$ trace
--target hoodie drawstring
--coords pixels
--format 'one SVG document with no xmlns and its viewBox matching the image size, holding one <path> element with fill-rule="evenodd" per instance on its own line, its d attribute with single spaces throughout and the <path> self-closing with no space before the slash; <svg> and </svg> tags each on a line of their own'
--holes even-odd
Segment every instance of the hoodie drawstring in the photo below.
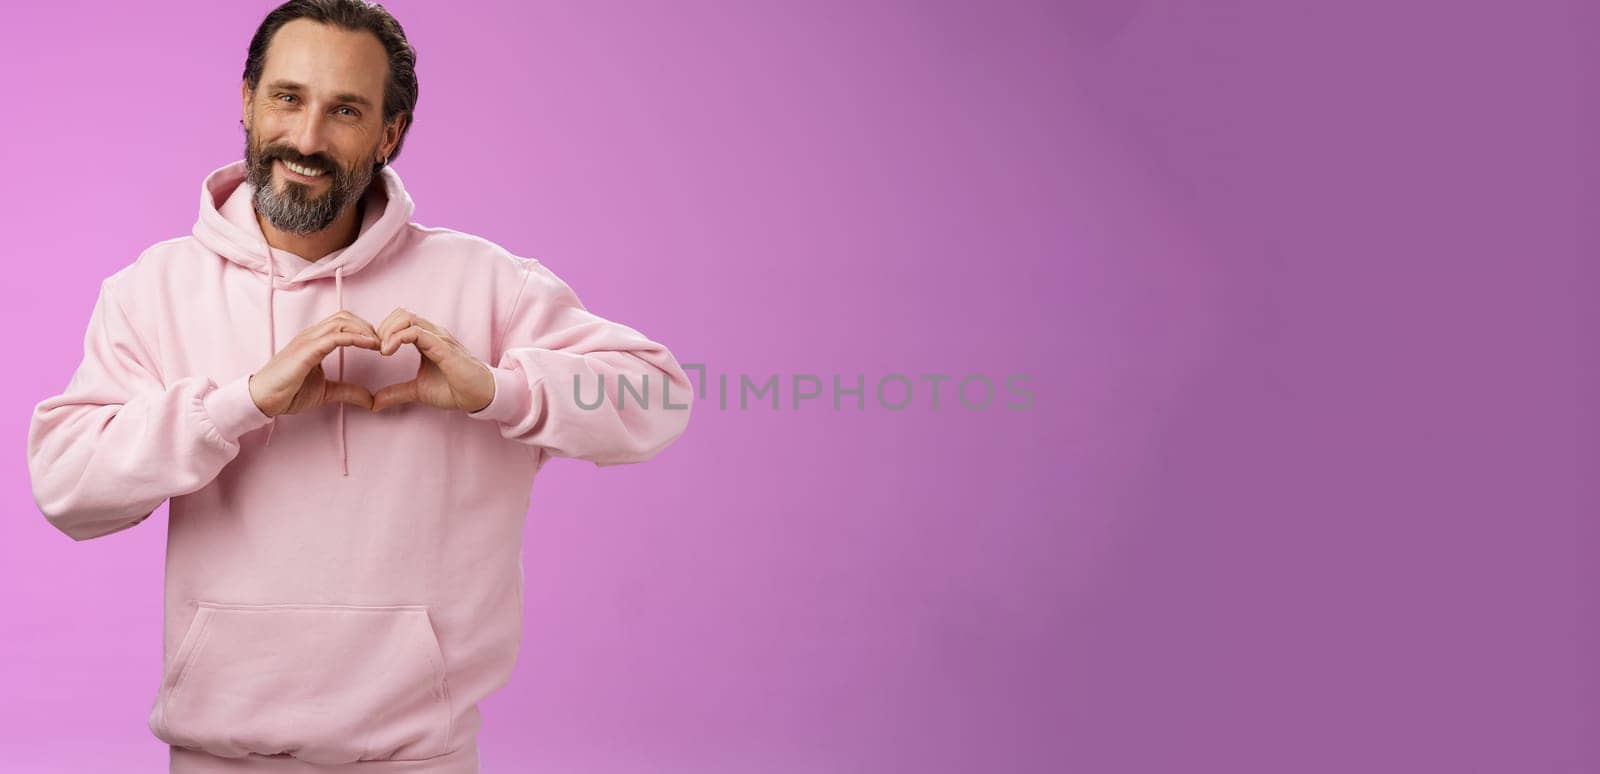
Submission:
<svg viewBox="0 0 1600 774">
<path fill-rule="evenodd" d="M 269 359 L 276 354 L 274 307 L 275 279 L 276 278 L 275 257 L 270 245 L 265 245 L 268 258 L 267 299 L 267 321 L 269 336 Z M 341 462 L 341 475 L 348 476 L 348 453 L 345 424 L 345 402 L 337 401 L 338 442 Z M 335 267 L 336 304 L 336 312 L 344 308 L 342 285 L 343 266 Z M 338 368 L 336 380 L 344 382 L 344 346 L 338 348 Z M 277 423 L 277 416 L 273 416 L 269 423 L 265 444 L 270 445 L 272 433 Z"/>
<path fill-rule="evenodd" d="M 338 401 L 338 427 L 342 474 L 348 477 L 348 453 L 346 441 L 345 420 L 345 411 L 346 405 L 344 401 Z M 343 265 L 335 268 L 336 302 L 336 311 L 344 309 L 342 290 L 342 279 Z M 338 346 L 338 373 L 337 378 L 340 382 L 344 382 L 344 346 Z"/>
<path fill-rule="evenodd" d="M 269 336 L 269 361 L 276 353 L 274 312 L 275 268 L 275 258 L 269 244 L 263 243 L 266 248 L 268 259 L 267 294 L 267 307 L 268 317 L 267 321 Z M 277 423 L 277 416 L 275 414 L 269 422 L 265 445 L 270 446 L 271 437 Z"/>
</svg>

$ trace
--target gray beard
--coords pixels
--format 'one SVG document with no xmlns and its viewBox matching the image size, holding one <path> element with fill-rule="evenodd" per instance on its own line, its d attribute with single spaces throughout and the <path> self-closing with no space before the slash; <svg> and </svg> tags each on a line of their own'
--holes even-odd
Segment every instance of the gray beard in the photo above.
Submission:
<svg viewBox="0 0 1600 774">
<path fill-rule="evenodd" d="M 302 235 L 316 233 L 328 227 L 346 208 L 359 200 L 372 180 L 371 167 L 365 167 L 354 175 L 348 175 L 344 169 L 325 173 L 333 176 L 328 193 L 309 199 L 309 187 L 286 179 L 283 193 L 276 191 L 271 177 L 271 166 L 269 162 L 264 179 L 259 173 L 259 165 L 249 164 L 248 180 L 255 186 L 253 201 L 255 209 L 276 228 L 285 232 Z"/>
</svg>

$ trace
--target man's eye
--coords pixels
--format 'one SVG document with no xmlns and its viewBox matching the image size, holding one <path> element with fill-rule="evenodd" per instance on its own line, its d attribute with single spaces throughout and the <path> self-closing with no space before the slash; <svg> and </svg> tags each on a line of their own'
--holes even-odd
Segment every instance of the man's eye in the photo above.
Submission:
<svg viewBox="0 0 1600 774">
<path fill-rule="evenodd" d="M 290 94 L 283 94 L 279 95 L 279 100 L 291 100 L 295 99 L 295 96 Z"/>
<path fill-rule="evenodd" d="M 358 114 L 354 109 L 347 107 L 343 107 L 338 110 L 347 111 L 346 114 L 347 116 L 354 117 L 358 116 Z"/>
</svg>

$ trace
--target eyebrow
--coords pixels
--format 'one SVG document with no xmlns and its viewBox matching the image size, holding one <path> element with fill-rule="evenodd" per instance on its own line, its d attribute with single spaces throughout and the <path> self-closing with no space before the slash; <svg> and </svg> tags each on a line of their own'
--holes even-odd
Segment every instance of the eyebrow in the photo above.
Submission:
<svg viewBox="0 0 1600 774">
<path fill-rule="evenodd" d="M 333 95 L 335 100 L 359 105 L 371 109 L 372 103 L 364 97 L 351 93 L 341 93 Z M 301 83 L 285 80 L 278 80 L 268 84 L 268 89 L 279 89 L 289 91 L 304 91 L 305 87 Z"/>
</svg>

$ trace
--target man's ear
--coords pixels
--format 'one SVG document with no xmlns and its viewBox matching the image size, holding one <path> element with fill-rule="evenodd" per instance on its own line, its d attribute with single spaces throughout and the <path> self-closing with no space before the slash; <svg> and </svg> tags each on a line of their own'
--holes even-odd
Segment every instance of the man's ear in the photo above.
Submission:
<svg viewBox="0 0 1600 774">
<path fill-rule="evenodd" d="M 407 115 L 401 114 L 385 125 L 384 140 L 381 146 L 381 158 L 386 159 L 393 155 L 393 151 L 398 144 L 402 132 L 408 119 Z"/>
<path fill-rule="evenodd" d="M 241 112 L 242 120 L 247 127 L 251 117 L 251 91 L 247 82 L 241 80 Z"/>
</svg>

